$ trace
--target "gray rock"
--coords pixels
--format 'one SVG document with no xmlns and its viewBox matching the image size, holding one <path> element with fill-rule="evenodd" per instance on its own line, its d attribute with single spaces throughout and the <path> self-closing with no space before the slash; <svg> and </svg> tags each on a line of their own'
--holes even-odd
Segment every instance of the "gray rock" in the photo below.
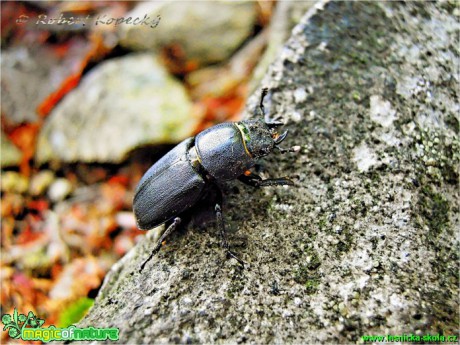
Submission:
<svg viewBox="0 0 460 345">
<path fill-rule="evenodd" d="M 23 122 L 32 122 L 37 120 L 36 108 L 53 89 L 56 85 L 49 79 L 50 69 L 57 64 L 56 58 L 45 50 L 35 46 L 36 49 L 25 47 L 15 47 L 2 51 L 1 68 L 2 77 L 1 84 L 2 92 L 1 103 L 2 111 L 12 124 L 19 124 Z"/>
<path fill-rule="evenodd" d="M 2 131 L 1 133 L 1 150 L 0 154 L 1 158 L 1 166 L 4 167 L 15 166 L 19 165 L 22 156 L 21 152 L 6 136 Z"/>
<path fill-rule="evenodd" d="M 2 76 L 1 81 L 2 94 L 1 101 L 2 113 L 10 124 L 20 124 L 26 122 L 34 122 L 39 121 L 37 109 L 51 94 L 59 89 L 66 78 L 78 72 L 81 61 L 88 52 L 88 44 L 78 38 L 71 41 L 67 54 L 63 57 L 54 51 L 52 47 L 46 45 L 30 44 L 26 46 L 19 45 L 2 50 L 1 69 Z"/>
<path fill-rule="evenodd" d="M 225 184 L 226 202 L 223 207 L 232 249 L 249 264 L 243 271 L 233 260 L 226 260 L 219 245 L 219 234 L 213 225 L 200 227 L 189 225 L 187 232 L 173 234 L 159 252 L 139 271 L 154 245 L 148 237 L 115 265 L 107 277 L 92 309 L 79 326 L 119 327 L 122 343 L 237 343 L 342 343 L 363 342 L 362 335 L 411 334 L 420 336 L 426 333 L 452 335 L 458 330 L 459 257 L 458 166 L 459 162 L 458 117 L 458 20 L 452 13 L 456 6 L 446 3 L 340 2 L 322 3 L 323 8 L 310 12 L 294 30 L 280 57 L 272 66 L 262 85 L 271 88 L 266 105 L 272 117 L 276 114 L 287 120 L 293 111 L 299 114 L 298 122 L 287 124 L 290 134 L 283 146 L 302 145 L 297 154 L 271 155 L 263 160 L 265 176 L 292 176 L 296 179 L 297 188 L 275 187 L 258 190 L 232 183 Z M 301 87 L 308 91 L 306 99 L 296 104 L 295 93 Z M 252 114 L 260 96 L 259 91 L 250 98 L 248 112 Z M 362 164 L 366 155 L 358 152 L 364 148 L 373 154 L 372 164 Z"/>
<path fill-rule="evenodd" d="M 141 145 L 164 143 L 175 143 L 191 135 L 199 119 L 192 116 L 192 105 L 182 85 L 168 74 L 152 55 L 146 54 L 136 54 L 107 61 L 98 66 L 83 78 L 79 86 L 65 97 L 48 118 L 39 136 L 36 158 L 40 164 L 54 159 L 66 162 L 84 161 L 89 162 L 119 162 L 124 158 L 127 152 Z"/>
<path fill-rule="evenodd" d="M 186 59 L 202 65 L 223 61 L 233 53 L 251 33 L 256 19 L 256 4 L 251 1 L 240 1 L 236 2 L 224 1 L 202 2 L 146 2 L 139 5 L 125 17 L 142 18 L 147 14 L 152 22 L 158 21 L 157 16 L 161 17 L 155 29 L 145 25 L 122 24 L 119 28 L 120 43 L 127 48 L 138 50 L 149 50 L 158 51 L 163 48 L 177 45 L 182 49 Z"/>
</svg>

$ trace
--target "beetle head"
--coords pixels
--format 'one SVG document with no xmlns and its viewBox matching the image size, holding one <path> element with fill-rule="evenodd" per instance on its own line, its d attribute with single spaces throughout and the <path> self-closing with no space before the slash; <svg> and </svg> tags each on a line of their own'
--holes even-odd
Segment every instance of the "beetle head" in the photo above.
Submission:
<svg viewBox="0 0 460 345">
<path fill-rule="evenodd" d="M 287 131 L 280 135 L 276 130 L 277 127 L 283 125 L 283 122 L 275 121 L 266 122 L 264 118 L 267 118 L 263 103 L 264 99 L 268 92 L 267 88 L 262 89 L 261 99 L 259 104 L 259 108 L 263 118 L 250 120 L 246 120 L 236 123 L 242 134 L 245 146 L 254 159 L 267 155 L 276 147 L 281 153 L 291 152 L 295 152 L 299 150 L 301 146 L 295 146 L 289 149 L 284 149 L 278 146 L 287 136 Z"/>
<path fill-rule="evenodd" d="M 268 154 L 280 143 L 284 140 L 287 135 L 287 131 L 280 136 L 275 130 L 276 127 L 283 124 L 280 122 L 265 123 L 263 119 L 256 119 L 252 120 L 245 120 L 237 123 L 242 133 L 245 145 L 251 155 L 255 158 L 263 157 Z"/>
</svg>

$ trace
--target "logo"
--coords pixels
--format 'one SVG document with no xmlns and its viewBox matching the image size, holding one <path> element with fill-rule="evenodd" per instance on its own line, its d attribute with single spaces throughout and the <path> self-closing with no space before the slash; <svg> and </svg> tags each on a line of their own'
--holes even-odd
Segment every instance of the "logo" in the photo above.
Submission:
<svg viewBox="0 0 460 345">
<path fill-rule="evenodd" d="M 73 325 L 65 328 L 59 328 L 52 325 L 48 327 L 40 327 L 44 324 L 45 320 L 37 318 L 31 310 L 27 315 L 19 314 L 15 307 L 13 315 L 5 314 L 2 317 L 2 322 L 4 326 L 3 331 L 8 331 L 8 335 L 13 339 L 18 339 L 36 341 L 36 340 L 44 342 L 55 341 L 79 340 L 88 341 L 119 340 L 119 328 L 98 328 L 92 327 L 82 328 L 78 328 Z"/>
<path fill-rule="evenodd" d="M 10 337 L 14 339 L 20 338 L 22 332 L 28 325 L 32 328 L 37 328 L 44 324 L 44 319 L 39 319 L 35 316 L 33 312 L 30 311 L 27 316 L 23 314 L 19 314 L 15 308 L 14 310 L 13 316 L 6 314 L 2 316 L 2 322 L 4 325 L 3 331 L 7 330 Z"/>
</svg>

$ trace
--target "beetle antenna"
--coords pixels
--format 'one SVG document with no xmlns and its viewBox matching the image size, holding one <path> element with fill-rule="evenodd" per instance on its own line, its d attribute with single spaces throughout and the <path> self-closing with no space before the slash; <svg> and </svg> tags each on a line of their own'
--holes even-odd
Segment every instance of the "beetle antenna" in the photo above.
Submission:
<svg viewBox="0 0 460 345">
<path fill-rule="evenodd" d="M 262 91 L 261 98 L 260 102 L 259 107 L 262 113 L 262 118 L 263 116 L 264 120 L 266 115 L 264 106 L 263 104 L 263 101 L 268 92 L 268 88 L 263 88 Z"/>
<path fill-rule="evenodd" d="M 263 103 L 265 97 L 268 93 L 268 88 L 263 88 L 262 90 L 261 99 L 259 105 L 259 107 L 261 111 L 264 122 L 268 125 L 270 129 L 283 125 L 284 123 L 282 116 L 278 115 L 273 119 L 269 120 L 268 120 Z"/>
</svg>

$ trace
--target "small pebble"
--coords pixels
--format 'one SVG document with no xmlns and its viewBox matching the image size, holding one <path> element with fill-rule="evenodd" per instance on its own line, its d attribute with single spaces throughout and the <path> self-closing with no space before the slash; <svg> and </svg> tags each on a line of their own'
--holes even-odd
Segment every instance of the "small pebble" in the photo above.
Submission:
<svg viewBox="0 0 460 345">
<path fill-rule="evenodd" d="M 348 311 L 344 303 L 342 302 L 340 302 L 338 307 L 339 311 L 339 312 L 342 316 L 346 316 L 348 313 Z"/>
<path fill-rule="evenodd" d="M 192 305 L 193 303 L 192 299 L 188 297 L 184 297 L 182 300 L 182 304 L 185 305 Z"/>
<path fill-rule="evenodd" d="M 2 192 L 8 192 L 21 194 L 26 192 L 28 190 L 29 182 L 28 178 L 16 172 L 12 171 L 8 171 L 6 172 L 2 172 L 1 181 L 1 188 Z"/>
<path fill-rule="evenodd" d="M 305 101 L 307 98 L 307 93 L 304 88 L 299 88 L 295 90 L 294 94 L 295 102 L 298 103 Z"/>
<path fill-rule="evenodd" d="M 70 182 L 66 179 L 64 178 L 58 178 L 53 182 L 49 188 L 48 192 L 48 196 L 52 202 L 58 202 L 64 200 L 72 191 L 72 186 Z"/>
<path fill-rule="evenodd" d="M 293 313 L 289 310 L 284 310 L 282 314 L 282 316 L 285 318 L 294 316 L 293 315 Z"/>
<path fill-rule="evenodd" d="M 55 177 L 53 172 L 49 170 L 43 170 L 38 173 L 31 178 L 30 186 L 29 189 L 29 193 L 33 196 L 37 196 L 42 195 L 45 191 L 51 184 L 53 181 Z"/>
<path fill-rule="evenodd" d="M 132 238 L 127 235 L 121 235 L 117 236 L 114 242 L 113 248 L 116 253 L 120 255 L 124 255 L 125 254 L 134 246 L 134 242 Z"/>
<path fill-rule="evenodd" d="M 296 111 L 294 111 L 291 115 L 291 119 L 295 122 L 300 122 L 302 120 L 302 116 L 300 112 Z"/>
<path fill-rule="evenodd" d="M 302 300 L 300 298 L 296 297 L 295 299 L 294 297 L 294 303 L 296 306 L 300 306 L 302 304 Z"/>
<path fill-rule="evenodd" d="M 127 228 L 131 228 L 136 227 L 136 222 L 134 216 L 132 212 L 125 211 L 121 211 L 116 214 L 115 219 L 116 217 L 116 222 L 120 227 Z"/>
</svg>

